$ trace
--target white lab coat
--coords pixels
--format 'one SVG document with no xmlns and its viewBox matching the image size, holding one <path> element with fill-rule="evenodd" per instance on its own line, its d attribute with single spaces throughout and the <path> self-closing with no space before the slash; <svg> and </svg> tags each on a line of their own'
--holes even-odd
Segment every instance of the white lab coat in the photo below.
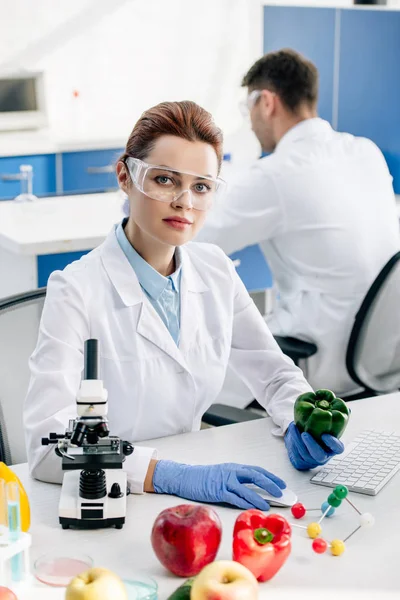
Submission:
<svg viewBox="0 0 400 600">
<path fill-rule="evenodd" d="M 354 318 L 364 296 L 383 265 L 400 247 L 399 228 L 391 177 L 382 154 L 371 140 L 335 132 L 327 122 L 317 118 L 301 122 L 286 133 L 279 143 L 274 153 L 258 161 L 233 182 L 224 200 L 215 206 L 197 240 L 216 243 L 228 254 L 253 244 L 259 244 L 270 266 L 279 295 L 272 317 L 268 322 L 273 333 L 317 343 L 318 352 L 303 365 L 308 380 L 314 388 L 330 388 L 340 394 L 355 391 L 356 386 L 347 373 L 345 362 L 346 349 Z M 251 392 L 244 390 L 245 404 L 251 399 Z M 233 388 L 237 383 L 231 380 L 227 383 Z"/>
<path fill-rule="evenodd" d="M 158 314 L 145 296 L 133 271 L 117 241 L 114 229 L 102 245 L 61 272 L 53 273 L 49 281 L 37 346 L 30 360 L 31 378 L 24 411 L 24 420 L 30 471 L 39 480 L 61 482 L 61 460 L 54 454 L 54 447 L 41 447 L 41 438 L 52 432 L 63 433 L 69 420 L 76 417 L 75 400 L 82 374 L 84 340 L 96 337 L 100 342 L 102 380 L 109 393 L 108 417 L 112 434 L 135 443 L 145 440 L 199 429 L 203 414 L 215 400 L 221 389 L 229 362 L 265 407 L 278 427 L 277 433 L 283 433 L 293 417 L 293 403 L 298 394 L 311 390 L 300 370 L 283 355 L 236 273 L 232 263 L 218 247 L 206 244 L 189 243 L 182 248 L 181 326 L 179 349 Z M 151 448 L 135 446 L 135 452 L 125 461 L 132 492 L 141 492 L 149 461 L 156 452 Z"/>
</svg>

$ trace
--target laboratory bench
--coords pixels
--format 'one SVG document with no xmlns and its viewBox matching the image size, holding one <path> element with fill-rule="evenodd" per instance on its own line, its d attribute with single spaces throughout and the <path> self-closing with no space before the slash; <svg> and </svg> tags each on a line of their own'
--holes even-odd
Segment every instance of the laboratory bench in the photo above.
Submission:
<svg viewBox="0 0 400 600">
<path fill-rule="evenodd" d="M 0 298 L 46 286 L 50 273 L 57 269 L 62 269 L 68 264 L 102 243 L 114 224 L 122 220 L 124 196 L 119 192 L 65 196 L 40 199 L 34 202 L 24 202 L 6 201 L 0 203 Z"/>
<path fill-rule="evenodd" d="M 343 556 L 318 555 L 312 551 L 311 541 L 303 529 L 292 528 L 292 551 L 287 562 L 272 580 L 259 585 L 259 598 L 279 600 L 337 600 L 386 600 L 399 598 L 400 588 L 399 551 L 400 522 L 398 512 L 400 493 L 400 472 L 374 497 L 352 492 L 348 496 L 361 513 L 371 513 L 375 519 L 374 528 L 363 528 L 347 541 Z M 189 502 L 173 496 L 154 494 L 128 496 L 126 522 L 122 530 L 110 529 L 86 531 L 72 530 L 63 531 L 58 522 L 58 503 L 61 486 L 38 482 L 29 478 L 27 464 L 15 466 L 15 471 L 26 488 L 31 504 L 32 562 L 44 553 L 61 552 L 72 557 L 77 552 L 86 554 L 93 558 L 95 566 L 106 567 L 127 578 L 133 572 L 153 577 L 158 582 L 159 600 L 165 600 L 183 580 L 171 575 L 159 563 L 151 547 L 150 534 L 156 516 L 164 509 Z M 191 464 L 210 464 L 222 462 L 235 462 L 261 466 L 282 477 L 306 508 L 320 507 L 333 489 L 310 484 L 310 472 L 296 471 L 290 464 L 282 438 L 272 435 L 273 423 L 270 417 L 141 443 L 157 448 L 161 459 L 182 460 Z M 370 429 L 400 432 L 400 392 L 383 396 L 353 401 L 351 419 L 342 438 L 346 445 L 361 432 Z M 345 538 L 359 526 L 358 514 L 344 501 L 333 517 L 322 521 L 322 537 L 328 540 Z M 232 527 L 241 510 L 224 506 L 214 506 L 222 521 L 223 535 L 217 559 L 232 560 Z M 18 595 L 20 600 L 42 599 L 61 600 L 64 596 L 64 589 L 51 589 L 37 583 L 30 590 Z M 291 522 L 295 522 L 289 508 L 275 508 L 271 511 L 280 513 Z M 304 516 L 303 525 L 319 518 L 317 512 Z"/>
</svg>

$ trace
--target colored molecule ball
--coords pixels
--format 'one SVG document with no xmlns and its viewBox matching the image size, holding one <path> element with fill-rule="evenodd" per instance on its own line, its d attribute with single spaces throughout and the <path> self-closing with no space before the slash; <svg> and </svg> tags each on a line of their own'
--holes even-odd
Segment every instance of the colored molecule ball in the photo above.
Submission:
<svg viewBox="0 0 400 600">
<path fill-rule="evenodd" d="M 340 556 L 345 550 L 345 545 L 343 541 L 341 540 L 336 539 L 331 542 L 331 551 L 332 555 L 336 556 Z"/>
<path fill-rule="evenodd" d="M 330 517 L 334 515 L 335 511 L 335 508 L 331 506 L 331 508 L 327 501 L 325 501 L 321 506 L 321 510 L 323 515 L 324 513 L 326 517 Z M 326 514 L 326 512 L 329 506 L 330 508 L 329 510 Z"/>
<path fill-rule="evenodd" d="M 348 490 L 346 486 L 342 485 L 338 485 L 340 486 L 336 486 L 333 492 L 334 495 L 338 498 L 342 500 L 346 498 L 348 494 Z"/>
<path fill-rule="evenodd" d="M 327 501 L 329 505 L 334 507 L 336 508 L 340 506 L 342 501 L 342 500 L 337 497 L 337 496 L 333 493 L 329 495 Z"/>
<path fill-rule="evenodd" d="M 327 550 L 328 545 L 326 541 L 321 538 L 317 538 L 313 540 L 312 547 L 315 553 L 322 554 Z"/>
<path fill-rule="evenodd" d="M 306 510 L 303 504 L 299 503 L 295 503 L 291 508 L 291 511 L 294 518 L 299 519 L 301 519 L 306 514 Z"/>
<path fill-rule="evenodd" d="M 309 524 L 307 528 L 307 532 L 310 538 L 314 539 L 318 537 L 322 530 L 322 529 L 319 523 L 314 522 Z"/>
<path fill-rule="evenodd" d="M 375 521 L 374 517 L 369 513 L 363 513 L 360 517 L 360 526 L 363 527 L 370 527 L 374 525 Z"/>
</svg>

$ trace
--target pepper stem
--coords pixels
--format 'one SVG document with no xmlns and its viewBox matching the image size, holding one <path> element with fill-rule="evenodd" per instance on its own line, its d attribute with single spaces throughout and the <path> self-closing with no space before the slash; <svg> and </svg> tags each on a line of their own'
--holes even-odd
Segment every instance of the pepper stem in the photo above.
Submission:
<svg viewBox="0 0 400 600">
<path fill-rule="evenodd" d="M 316 403 L 316 405 L 317 407 L 322 409 L 327 410 L 330 408 L 330 405 L 328 401 L 326 400 L 321 400 Z"/>
<path fill-rule="evenodd" d="M 254 538 L 259 544 L 263 545 L 270 542 L 274 539 L 274 536 L 268 529 L 264 528 L 259 528 L 253 531 Z"/>
</svg>

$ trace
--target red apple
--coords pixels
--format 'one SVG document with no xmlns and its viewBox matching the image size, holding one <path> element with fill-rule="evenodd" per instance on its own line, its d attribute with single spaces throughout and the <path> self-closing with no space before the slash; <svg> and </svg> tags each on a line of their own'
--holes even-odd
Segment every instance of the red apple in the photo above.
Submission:
<svg viewBox="0 0 400 600">
<path fill-rule="evenodd" d="M 190 599 L 193 600 L 257 600 L 258 596 L 258 584 L 256 579 L 252 573 L 245 567 L 239 563 L 232 561 L 216 561 L 204 568 L 201 572 L 195 579 L 191 590 Z"/>
<path fill-rule="evenodd" d="M 157 557 L 164 566 L 177 576 L 190 577 L 198 574 L 204 566 L 215 560 L 221 540 L 222 530 L 221 522 L 215 511 L 205 506 L 185 504 L 166 509 L 159 514 L 154 523 L 151 536 L 152 546 Z"/>
<path fill-rule="evenodd" d="M 10 589 L 6 587 L 0 586 L 0 600 L 18 600 L 16 595 Z"/>
</svg>

